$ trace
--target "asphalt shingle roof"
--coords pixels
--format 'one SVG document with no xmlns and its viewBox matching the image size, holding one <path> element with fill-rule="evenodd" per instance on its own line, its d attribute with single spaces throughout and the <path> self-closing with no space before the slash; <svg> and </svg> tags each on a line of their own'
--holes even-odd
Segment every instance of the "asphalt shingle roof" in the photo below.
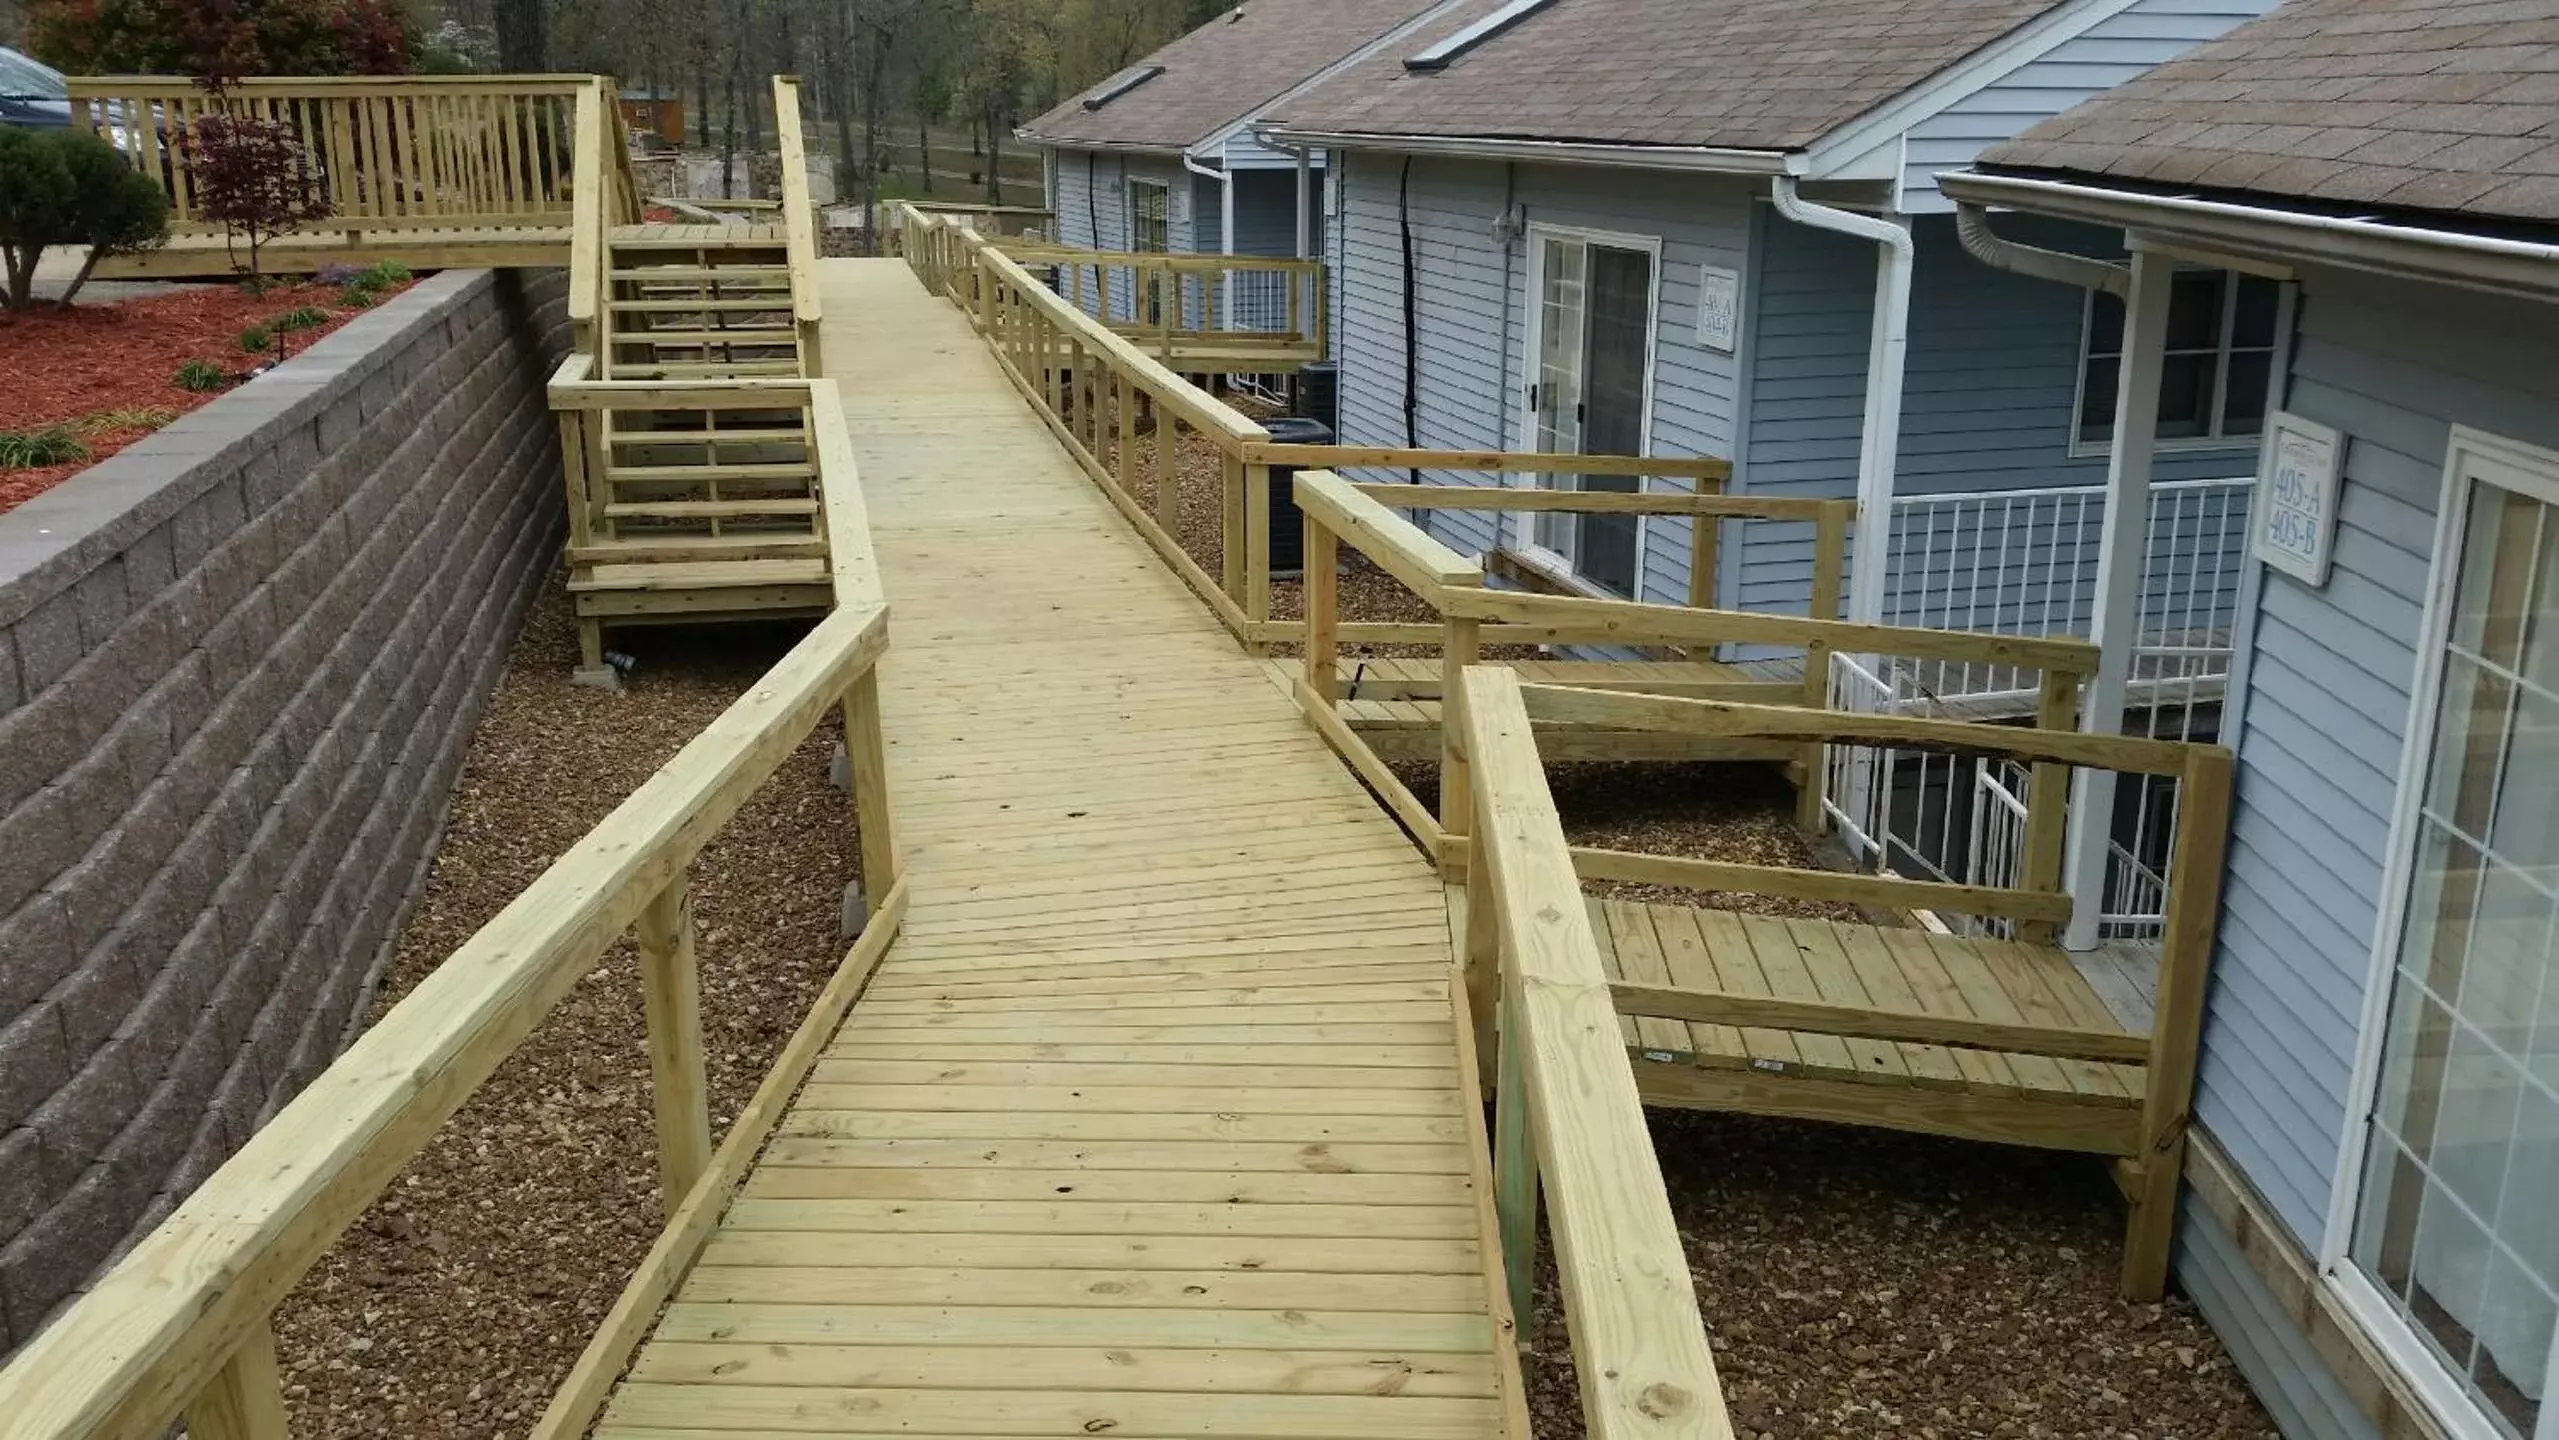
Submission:
<svg viewBox="0 0 2559 1440">
<path fill-rule="evenodd" d="M 1137 62 L 1164 66 L 1164 73 L 1092 111 L 1080 103 L 1099 86 L 1079 92 L 1022 128 L 1024 134 L 1041 143 L 1116 148 L 1177 149 L 1190 147 L 1255 112 L 1271 100 L 1430 9 L 1441 0 L 1248 0 Z"/>
<path fill-rule="evenodd" d="M 1774 150 L 1800 149 L 2057 4 L 2056 0 L 1558 0 L 1434 73 L 1407 73 L 1401 59 L 1496 7 L 1498 0 L 1473 0 L 1288 103 L 1273 118 L 1318 131 Z"/>
<path fill-rule="evenodd" d="M 1987 151 L 1985 166 L 2071 173 L 2163 186 L 2246 192 L 2336 206 L 2370 206 L 2523 221 L 2559 221 L 2559 0 L 2297 0 Z"/>
</svg>

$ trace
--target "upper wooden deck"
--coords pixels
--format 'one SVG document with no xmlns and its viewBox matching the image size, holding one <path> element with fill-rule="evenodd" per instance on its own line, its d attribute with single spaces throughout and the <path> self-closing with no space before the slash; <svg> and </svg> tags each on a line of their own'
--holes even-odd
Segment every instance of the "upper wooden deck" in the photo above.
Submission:
<svg viewBox="0 0 2559 1440">
<path fill-rule="evenodd" d="M 1261 673 L 1082 477 L 958 314 L 891 261 L 825 264 L 826 330 L 895 617 L 881 688 L 911 905 L 899 936 L 604 1414 L 602 1436 L 754 1430 L 850 1434 L 1524 1436 L 1450 937 L 1439 878 Z"/>
</svg>

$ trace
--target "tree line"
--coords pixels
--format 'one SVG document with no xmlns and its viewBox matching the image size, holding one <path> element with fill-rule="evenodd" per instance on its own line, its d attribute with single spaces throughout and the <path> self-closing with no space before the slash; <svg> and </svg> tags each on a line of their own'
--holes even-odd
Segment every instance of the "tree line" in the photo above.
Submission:
<svg viewBox="0 0 2559 1440">
<path fill-rule="evenodd" d="M 689 144 L 759 150 L 771 148 L 767 75 L 802 75 L 808 110 L 837 160 L 838 195 L 876 198 L 891 148 L 912 135 L 925 169 L 935 127 L 965 130 L 987 199 L 1001 202 L 1000 168 L 1006 142 L 1019 123 L 1123 67 L 1225 8 L 1224 0 L 445 0 L 428 45 L 478 69 L 596 71 L 685 101 Z"/>
</svg>

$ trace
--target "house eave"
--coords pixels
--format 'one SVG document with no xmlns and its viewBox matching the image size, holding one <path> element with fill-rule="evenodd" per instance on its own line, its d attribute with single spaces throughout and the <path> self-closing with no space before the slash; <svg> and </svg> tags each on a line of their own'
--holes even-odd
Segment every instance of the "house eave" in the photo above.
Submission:
<svg viewBox="0 0 2559 1440">
<path fill-rule="evenodd" d="M 1143 155 L 1152 158 L 1177 158 L 1189 152 L 1191 147 L 1178 144 L 1159 145 L 1085 139 L 1040 133 L 1025 128 L 1014 131 L 1016 141 L 1040 149 L 1089 151 L 1101 153 Z"/>
<path fill-rule="evenodd" d="M 1516 160 L 1671 172 L 1755 176 L 1802 173 L 1803 155 L 1800 151 L 1694 146 L 1661 146 L 1477 136 L 1449 136 L 1342 131 L 1295 126 L 1282 122 L 1267 126 L 1263 132 L 1278 144 L 1334 150 L 1366 150 L 1485 159 Z"/>
<path fill-rule="evenodd" d="M 2463 231 L 2324 214 L 2182 194 L 2157 194 L 2044 177 L 1969 171 L 1941 174 L 1939 189 L 1960 203 L 2004 207 L 2121 228 L 2141 241 L 2213 254 L 2258 258 L 2282 263 L 2334 266 L 2547 301 L 2559 301 L 2559 245 L 2487 236 Z"/>
</svg>

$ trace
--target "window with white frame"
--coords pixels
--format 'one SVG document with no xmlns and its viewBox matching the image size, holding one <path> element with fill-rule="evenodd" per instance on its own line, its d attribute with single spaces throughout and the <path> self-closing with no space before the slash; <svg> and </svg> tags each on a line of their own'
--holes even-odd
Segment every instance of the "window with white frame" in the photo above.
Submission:
<svg viewBox="0 0 2559 1440">
<path fill-rule="evenodd" d="M 2458 443 L 2449 494 L 2460 541 L 2436 623 L 2444 638 L 2422 736 L 2426 761 L 2408 826 L 2404 911 L 2380 983 L 2387 986 L 2385 1021 L 2345 1259 L 2400 1325 L 2402 1347 L 2431 1357 L 2491 1434 L 2522 1440 L 2559 1437 L 2559 1410 L 2550 1397 L 2559 1358 L 2559 962 L 2553 959 L 2559 928 L 2559 459 Z"/>
<path fill-rule="evenodd" d="M 1145 253 L 1166 253 L 1169 249 L 1169 187 L 1165 182 L 1131 179 L 1128 183 L 1131 251 Z"/>
<path fill-rule="evenodd" d="M 2252 443 L 2263 430 L 2285 296 L 2279 282 L 2222 270 L 2182 268 L 2173 272 L 2161 378 L 2158 441 L 2174 444 Z M 2101 291 L 2090 291 L 2084 328 L 2082 377 L 2073 433 L 2077 447 L 2102 449 L 2112 441 L 2125 327 L 2124 301 Z"/>
</svg>

